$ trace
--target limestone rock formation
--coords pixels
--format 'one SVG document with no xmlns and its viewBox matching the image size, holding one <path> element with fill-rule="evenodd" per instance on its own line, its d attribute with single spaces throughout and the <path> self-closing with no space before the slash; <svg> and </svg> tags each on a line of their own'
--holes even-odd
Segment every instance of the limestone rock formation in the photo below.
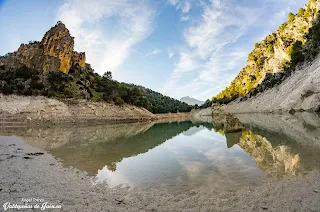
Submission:
<svg viewBox="0 0 320 212">
<path fill-rule="evenodd" d="M 19 48 L 16 52 L 8 54 L 4 57 L 0 57 L 0 68 L 8 70 L 13 70 L 23 66 L 25 66 L 31 69 L 37 70 L 41 73 L 44 73 L 52 71 L 60 71 L 66 73 L 68 73 L 71 68 L 81 69 L 90 68 L 92 71 L 91 66 L 85 63 L 86 57 L 84 52 L 77 53 L 74 49 L 74 37 L 71 36 L 69 31 L 63 23 L 59 22 L 46 33 L 41 42 L 31 42 L 28 44 L 21 44 Z"/>
</svg>

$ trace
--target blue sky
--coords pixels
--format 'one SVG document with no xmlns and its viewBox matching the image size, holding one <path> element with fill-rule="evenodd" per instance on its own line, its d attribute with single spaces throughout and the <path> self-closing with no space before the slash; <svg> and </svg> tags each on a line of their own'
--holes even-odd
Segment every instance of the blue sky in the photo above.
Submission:
<svg viewBox="0 0 320 212">
<path fill-rule="evenodd" d="M 47 30 L 59 20 L 66 24 L 71 33 L 75 38 L 75 50 L 86 52 L 87 60 L 100 75 L 106 71 L 112 71 L 115 80 L 139 84 L 178 99 L 184 96 L 190 96 L 203 100 L 209 99 L 227 86 L 240 70 L 245 66 L 248 54 L 253 48 L 255 42 L 260 41 L 286 20 L 288 12 L 296 12 L 308 2 L 307 0 L 265 0 L 261 1 L 251 0 L 90 0 L 30 0 L 26 1 L 16 0 L 0 0 L 0 25 L 3 26 L 0 33 L 0 55 L 16 50 L 21 43 L 26 43 L 31 40 L 40 40 Z"/>
</svg>

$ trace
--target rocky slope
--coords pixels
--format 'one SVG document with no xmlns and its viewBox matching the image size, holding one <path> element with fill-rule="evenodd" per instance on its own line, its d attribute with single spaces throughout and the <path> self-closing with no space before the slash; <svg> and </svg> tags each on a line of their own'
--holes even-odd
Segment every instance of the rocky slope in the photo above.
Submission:
<svg viewBox="0 0 320 212">
<path fill-rule="evenodd" d="M 249 54 L 247 64 L 229 86 L 213 99 L 215 102 L 224 103 L 228 103 L 240 97 L 241 101 L 245 101 L 258 93 L 263 93 L 261 97 L 254 98 L 248 101 L 249 108 L 243 108 L 244 111 L 255 111 L 255 112 L 268 110 L 293 108 L 309 110 L 316 110 L 317 95 L 311 95 L 317 93 L 318 74 L 316 65 L 309 68 L 310 64 L 306 62 L 302 66 L 303 61 L 313 61 L 315 57 L 320 51 L 320 28 L 319 19 L 320 1 L 316 0 L 310 0 L 306 7 L 299 10 L 297 14 L 288 13 L 288 21 L 281 25 L 278 30 L 268 36 L 260 43 L 256 43 L 253 51 Z M 317 64 L 318 59 L 313 62 Z M 273 87 L 272 91 L 267 90 Z M 240 111 L 242 111 L 242 107 L 239 107 Z"/>
<path fill-rule="evenodd" d="M 153 114 L 145 108 L 127 104 L 120 106 L 111 103 L 103 102 L 94 102 L 83 99 L 54 99 L 41 96 L 23 96 L 11 95 L 7 96 L 0 93 L 0 127 L 15 127 L 21 125 L 25 126 L 39 124 L 48 126 L 52 124 L 70 124 L 95 125 L 103 123 L 118 123 L 145 122 L 151 120 L 156 120 L 157 123 L 166 122 L 190 120 L 189 113 L 177 113 Z"/>
<path fill-rule="evenodd" d="M 297 67 L 293 74 L 280 84 L 257 95 L 241 102 L 240 100 L 232 102 L 227 105 L 222 106 L 222 108 L 225 112 L 234 113 L 266 112 L 289 111 L 293 109 L 297 111 L 310 111 L 319 112 L 320 108 L 320 56 L 318 56 L 314 61 L 305 63 Z"/>
<path fill-rule="evenodd" d="M 85 100 L 58 100 L 40 96 L 36 97 L 11 95 L 7 96 L 0 94 L 0 114 L 1 116 L 0 123 L 6 124 L 6 122 L 24 122 L 24 124 L 30 124 L 41 123 L 41 125 L 47 125 L 55 123 L 77 123 L 94 124 L 110 122 L 122 122 L 143 121 L 160 118 L 162 118 L 155 115 L 143 108 L 131 105 L 116 106 L 116 105 L 104 102 L 92 102 Z"/>
</svg>

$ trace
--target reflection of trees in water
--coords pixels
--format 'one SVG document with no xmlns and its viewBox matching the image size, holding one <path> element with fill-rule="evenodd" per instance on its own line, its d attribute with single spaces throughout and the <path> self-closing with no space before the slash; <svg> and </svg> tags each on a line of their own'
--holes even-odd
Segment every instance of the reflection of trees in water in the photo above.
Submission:
<svg viewBox="0 0 320 212">
<path fill-rule="evenodd" d="M 107 166 L 110 171 L 116 171 L 116 164 L 126 158 L 138 155 L 146 152 L 152 149 L 179 134 L 189 129 L 190 127 L 195 126 L 192 122 L 176 122 L 174 123 L 163 123 L 155 124 L 148 129 L 134 135 L 128 136 L 115 135 L 114 138 L 110 138 L 106 140 L 102 137 L 96 137 L 104 134 L 94 134 L 95 140 L 102 140 L 99 142 L 89 143 L 86 145 L 79 145 L 79 143 L 86 143 L 87 136 L 83 135 L 82 137 L 82 141 L 75 142 L 73 137 L 69 137 L 69 140 L 63 145 L 49 151 L 53 154 L 53 155 L 63 160 L 65 165 L 69 166 L 73 166 L 90 174 L 96 174 L 98 169 Z M 78 140 L 79 136 L 77 136 Z"/>
</svg>

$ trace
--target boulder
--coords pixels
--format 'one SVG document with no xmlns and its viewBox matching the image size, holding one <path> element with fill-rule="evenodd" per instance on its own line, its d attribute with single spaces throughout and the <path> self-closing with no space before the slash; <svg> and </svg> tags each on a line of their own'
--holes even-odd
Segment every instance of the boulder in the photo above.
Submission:
<svg viewBox="0 0 320 212">
<path fill-rule="evenodd" d="M 289 110 L 289 112 L 292 116 L 293 115 L 296 113 L 296 110 L 292 108 Z"/>
</svg>

